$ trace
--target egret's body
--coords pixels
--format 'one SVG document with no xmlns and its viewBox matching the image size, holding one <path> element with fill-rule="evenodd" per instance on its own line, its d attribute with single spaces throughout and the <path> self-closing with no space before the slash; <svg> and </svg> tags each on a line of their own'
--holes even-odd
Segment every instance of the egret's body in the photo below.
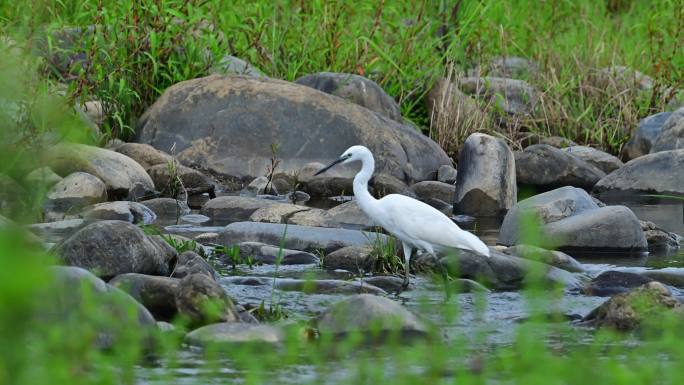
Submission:
<svg viewBox="0 0 684 385">
<path fill-rule="evenodd" d="M 340 158 L 316 174 L 317 175 L 339 163 L 346 163 L 358 160 L 362 162 L 362 167 L 355 177 L 353 184 L 353 191 L 358 205 L 367 216 L 401 241 L 405 258 L 405 272 L 404 287 L 408 286 L 408 270 L 411 257 L 414 249 L 420 249 L 430 253 L 438 253 L 455 249 L 470 250 L 484 255 L 489 256 L 489 248 L 476 236 L 459 228 L 454 222 L 445 215 L 431 206 L 412 198 L 398 194 L 391 194 L 376 200 L 368 191 L 368 183 L 374 171 L 374 160 L 371 152 L 365 146 L 352 146 L 342 154 Z"/>
</svg>

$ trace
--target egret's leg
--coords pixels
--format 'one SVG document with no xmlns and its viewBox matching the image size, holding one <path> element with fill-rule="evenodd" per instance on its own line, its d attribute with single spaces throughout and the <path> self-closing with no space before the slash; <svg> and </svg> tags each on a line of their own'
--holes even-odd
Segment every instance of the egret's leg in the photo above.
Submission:
<svg viewBox="0 0 684 385">
<path fill-rule="evenodd" d="M 404 260 L 405 266 L 405 273 L 404 280 L 402 286 L 402 290 L 406 290 L 408 288 L 409 282 L 409 272 L 410 260 L 412 255 L 413 249 L 410 245 L 404 242 L 402 242 L 403 249 L 405 261 Z"/>
</svg>

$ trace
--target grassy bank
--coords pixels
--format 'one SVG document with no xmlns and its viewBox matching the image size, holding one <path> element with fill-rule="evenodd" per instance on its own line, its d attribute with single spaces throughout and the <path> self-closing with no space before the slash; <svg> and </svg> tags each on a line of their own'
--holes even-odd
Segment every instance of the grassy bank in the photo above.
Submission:
<svg viewBox="0 0 684 385">
<path fill-rule="evenodd" d="M 333 1 L 296 1 L 256 2 L 239 0 L 118 2 L 112 1 L 32 1 L 5 4 L 0 11 L 6 33 L 37 38 L 46 30 L 100 25 L 94 30 L 73 33 L 76 49 L 86 57 L 68 70 L 52 63 L 45 63 L 44 73 L 54 81 L 69 81 L 69 95 L 80 101 L 96 98 L 104 101 L 108 120 L 105 125 L 110 136 L 131 137 L 137 117 L 169 86 L 179 81 L 205 75 L 227 53 L 248 60 L 270 76 L 290 80 L 318 71 L 351 72 L 371 77 L 399 102 L 404 116 L 429 134 L 456 138 L 437 138 L 441 143 L 450 142 L 449 152 L 454 153 L 465 135 L 482 125 L 474 121 L 469 128 L 438 130 L 431 125 L 424 98 L 434 82 L 451 70 L 460 75 L 481 63 L 484 74 L 491 58 L 502 55 L 526 57 L 539 63 L 541 72 L 527 80 L 542 93 L 535 117 L 518 118 L 503 129 L 489 124 L 485 127 L 516 142 L 520 138 L 519 131 L 561 136 L 617 153 L 640 117 L 663 110 L 683 83 L 684 18 L 681 0 L 639 1 L 630 0 L 590 1 L 375 1 L 371 2 Z M 592 79 L 599 69 L 616 65 L 631 67 L 654 78 L 653 88 L 643 92 L 630 92 L 598 85 Z M 44 53 L 51 49 L 33 41 L 32 48 Z"/>
</svg>

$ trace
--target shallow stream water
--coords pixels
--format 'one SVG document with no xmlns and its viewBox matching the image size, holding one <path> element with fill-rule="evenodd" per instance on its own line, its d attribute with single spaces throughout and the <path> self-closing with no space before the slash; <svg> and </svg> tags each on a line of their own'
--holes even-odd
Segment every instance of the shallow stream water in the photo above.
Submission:
<svg viewBox="0 0 684 385">
<path fill-rule="evenodd" d="M 529 313 L 529 303 L 522 292 L 493 292 L 485 295 L 472 293 L 446 296 L 442 285 L 425 277 L 418 276 L 413 279 L 414 289 L 403 293 L 396 299 L 437 326 L 446 342 L 461 338 L 488 348 L 511 343 L 515 336 L 515 326 L 526 319 Z M 273 290 L 270 286 L 225 285 L 226 290 L 242 304 L 257 306 L 264 300 L 268 304 L 271 300 L 281 306 L 291 320 L 310 320 L 345 295 L 306 294 L 302 292 Z M 644 253 L 639 255 L 620 253 L 570 253 L 585 266 L 587 279 L 608 270 L 638 271 L 665 268 L 684 270 L 684 249 L 673 252 Z M 645 197 L 624 196 L 605 202 L 609 204 L 622 204 L 630 207 L 641 220 L 648 220 L 667 230 L 684 236 L 684 201 Z M 266 265 L 249 267 L 242 265 L 235 270 L 228 266 L 217 266 L 223 275 L 240 275 L 318 279 L 329 278 L 348 279 L 353 278 L 349 273 L 328 273 L 316 265 L 276 266 Z M 569 320 L 580 318 L 607 299 L 574 293 L 565 293 L 560 301 L 548 302 L 548 312 L 563 315 Z M 192 350 L 182 352 L 180 365 L 172 369 L 177 383 L 196 384 L 195 375 L 206 374 L 200 352 Z M 315 378 L 315 368 L 305 365 L 297 365 L 283 368 L 273 375 L 273 383 L 303 383 Z M 476 219 L 468 223 L 460 223 L 462 227 L 473 231 L 489 245 L 495 245 L 500 222 L 489 219 Z M 231 360 L 227 356 L 224 362 L 218 363 L 219 371 L 202 378 L 201 383 L 224 383 L 229 379 L 238 380 L 242 374 L 232 369 Z M 203 232 L 218 232 L 224 224 L 212 222 L 212 226 L 191 225 L 187 226 L 171 226 L 174 233 L 193 235 Z M 162 367 L 140 368 L 139 372 L 141 383 L 163 383 L 157 376 L 162 371 L 171 369 Z M 456 317 L 446 316 L 444 310 L 447 306 L 459 309 Z M 331 382 L 334 377 L 344 378 L 343 368 L 330 373 Z M 585 331 L 583 339 L 591 341 L 591 331 Z"/>
</svg>

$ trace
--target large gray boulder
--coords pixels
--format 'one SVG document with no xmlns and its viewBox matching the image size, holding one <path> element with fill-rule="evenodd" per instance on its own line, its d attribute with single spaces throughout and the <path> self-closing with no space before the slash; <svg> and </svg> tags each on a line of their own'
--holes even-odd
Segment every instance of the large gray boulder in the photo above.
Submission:
<svg viewBox="0 0 684 385">
<path fill-rule="evenodd" d="M 490 257 L 486 257 L 479 254 L 466 251 L 461 251 L 457 253 L 441 257 L 434 263 L 423 259 L 435 258 L 429 255 L 420 256 L 416 260 L 417 266 L 429 266 L 440 271 L 447 271 L 451 276 L 475 280 L 490 288 L 498 290 L 516 290 L 524 287 L 531 272 L 540 277 L 542 285 L 557 285 L 567 290 L 579 290 L 582 286 L 580 280 L 570 272 L 539 262 L 510 255 L 494 250 L 490 250 Z M 540 271 L 544 274 L 539 276 Z"/>
<path fill-rule="evenodd" d="M 82 172 L 76 172 L 67 176 L 53 186 L 47 195 L 47 199 L 43 205 L 47 220 L 62 220 L 66 214 L 76 214 L 86 206 L 106 201 L 107 197 L 106 185 L 98 178 L 90 174 Z"/>
<path fill-rule="evenodd" d="M 632 211 L 623 206 L 611 206 L 599 207 L 586 191 L 571 187 L 562 187 L 518 202 L 506 215 L 501 227 L 497 243 L 509 246 L 524 242 L 524 232 L 537 230 L 524 228 L 530 225 L 524 219 L 536 220 L 541 235 L 537 240 L 542 243 L 536 246 L 571 249 L 594 249 L 643 251 L 647 249 L 647 243 L 640 223 Z"/>
<path fill-rule="evenodd" d="M 107 220 L 93 223 L 81 229 L 54 247 L 54 252 L 65 264 L 86 268 L 100 277 L 111 277 L 126 273 L 138 273 L 156 275 L 169 275 L 169 265 L 176 256 L 176 251 L 162 240 L 148 236 L 138 227 L 127 222 Z"/>
<path fill-rule="evenodd" d="M 396 332 L 399 336 L 411 337 L 427 335 L 429 329 L 423 321 L 398 303 L 390 299 L 369 294 L 360 294 L 348 298 L 333 305 L 318 318 L 317 325 L 319 333 L 338 336 L 343 336 L 353 333 L 360 333 L 367 336 L 382 337 Z"/>
<path fill-rule="evenodd" d="M 545 189 L 549 189 L 562 186 L 572 186 L 590 189 L 601 179 L 605 176 L 604 172 L 593 165 L 560 149 L 544 144 L 538 144 L 527 147 L 524 151 L 515 153 L 515 162 L 517 182 L 520 184 L 536 186 Z"/>
<path fill-rule="evenodd" d="M 622 153 L 625 159 L 630 160 L 650 153 L 653 143 L 655 142 L 662 131 L 663 125 L 668 119 L 673 112 L 661 112 L 644 118 L 639 122 L 638 126 L 627 143 L 623 146 Z"/>
<path fill-rule="evenodd" d="M 322 72 L 304 76 L 296 80 L 296 83 L 310 87 L 341 98 L 369 109 L 398 122 L 403 122 L 400 108 L 396 101 L 390 96 L 375 82 L 367 78 L 355 74 L 341 73 Z"/>
<path fill-rule="evenodd" d="M 323 267 L 329 270 L 346 270 L 353 273 L 366 272 L 364 273 L 373 272 L 373 268 L 377 260 L 377 253 L 374 253 L 372 245 L 365 245 L 363 246 L 348 246 L 337 250 L 325 256 L 323 260 Z"/>
<path fill-rule="evenodd" d="M 454 212 L 460 214 L 494 216 L 503 214 L 515 204 L 517 197 L 516 174 L 516 165 L 513 153 L 504 141 L 485 134 L 476 133 L 469 136 L 465 142 L 460 153 L 454 203 Z"/>
<path fill-rule="evenodd" d="M 104 182 L 107 188 L 108 198 L 115 199 L 137 198 L 152 194 L 155 189 L 152 180 L 143 167 L 134 160 L 120 153 L 100 148 L 79 144 L 62 143 L 54 146 L 48 151 L 47 158 L 50 167 L 58 174 L 64 176 L 80 171 L 94 175 Z"/>
<path fill-rule="evenodd" d="M 664 151 L 680 149 L 684 149 L 684 118 L 680 118 L 671 128 L 665 128 L 670 119 L 664 125 L 663 130 L 658 137 L 651 149 L 651 153 L 655 153 Z"/>
<path fill-rule="evenodd" d="M 595 166 L 607 174 L 623 166 L 623 162 L 616 157 L 603 151 L 598 150 L 587 146 L 572 146 L 561 149 L 562 150 Z"/>
<path fill-rule="evenodd" d="M 377 233 L 334 228 L 323 228 L 294 225 L 248 222 L 237 222 L 226 226 L 221 235 L 223 245 L 232 245 L 242 242 L 251 241 L 280 246 L 283 239 L 283 248 L 313 252 L 323 250 L 326 254 L 346 246 L 357 246 L 371 244 L 379 237 L 382 241 L 386 241 L 386 235 Z"/>
<path fill-rule="evenodd" d="M 594 187 L 594 192 L 602 194 L 631 192 L 633 193 L 684 194 L 684 148 L 679 150 L 665 151 L 646 155 L 633 160 L 627 163 L 621 168 L 602 178 Z"/>
<path fill-rule="evenodd" d="M 138 127 L 139 141 L 161 149 L 169 148 L 175 143 L 180 161 L 220 175 L 250 180 L 263 174 L 271 160 L 271 144 L 278 144 L 279 170 L 285 172 L 295 171 L 312 161 L 327 163 L 335 159 L 350 146 L 360 144 L 367 146 L 375 154 L 377 172 L 392 175 L 402 180 L 421 180 L 432 179 L 438 167 L 450 161 L 438 145 L 412 127 L 395 122 L 358 105 L 341 102 L 339 98 L 305 86 L 274 79 L 258 79 L 241 76 L 208 76 L 179 83 L 169 88 L 140 118 Z"/>
</svg>

